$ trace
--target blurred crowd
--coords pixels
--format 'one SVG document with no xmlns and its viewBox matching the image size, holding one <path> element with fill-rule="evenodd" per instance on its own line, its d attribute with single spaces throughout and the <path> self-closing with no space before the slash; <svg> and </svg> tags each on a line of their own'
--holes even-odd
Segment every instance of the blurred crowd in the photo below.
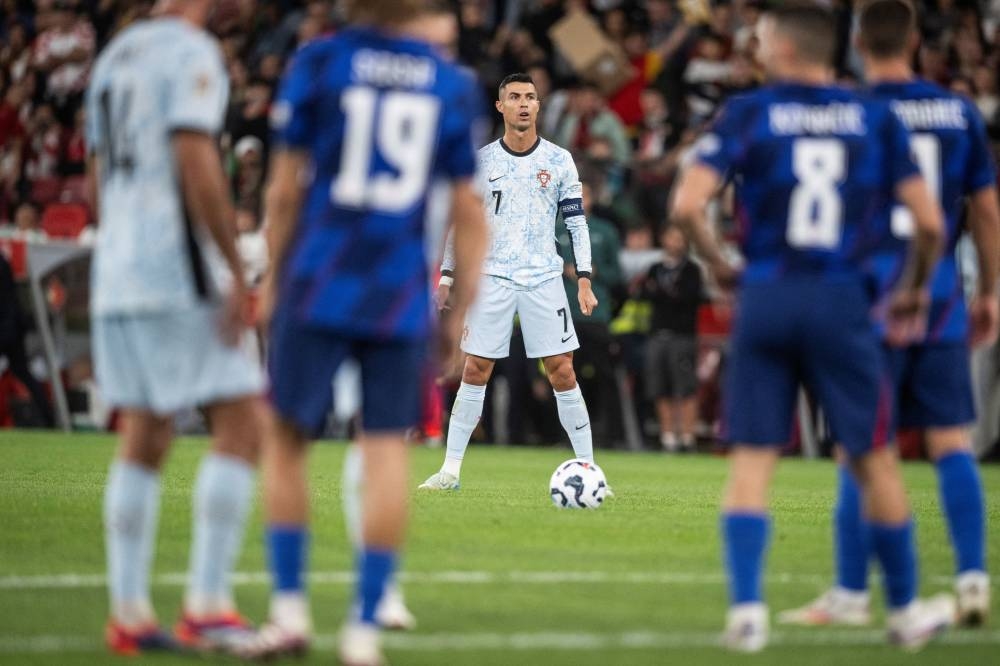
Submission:
<svg viewBox="0 0 1000 666">
<path fill-rule="evenodd" d="M 665 216 L 667 196 L 695 138 L 727 96 L 760 84 L 761 72 L 754 58 L 756 22 L 764 4 L 759 0 L 458 0 L 452 4 L 459 28 L 454 55 L 477 72 L 487 99 L 494 99 L 497 84 L 508 72 L 525 71 L 532 76 L 544 101 L 538 127 L 543 136 L 573 151 L 585 186 L 595 257 L 595 289 L 602 306 L 592 318 L 576 321 L 583 343 L 577 369 L 598 424 L 598 442 L 612 444 L 647 437 L 669 449 L 690 447 L 698 422 L 709 435 L 717 413 L 718 342 L 726 331 L 725 306 L 714 305 L 697 265 L 688 259 L 684 237 L 670 233 Z M 122 0 L 0 0 L 0 236 L 39 240 L 55 236 L 77 237 L 97 221 L 85 202 L 81 178 L 86 158 L 81 101 L 95 56 L 113 34 L 146 15 L 153 2 Z M 332 0 L 242 0 L 219 31 L 232 89 L 223 147 L 251 278 L 266 262 L 259 234 L 261 198 L 268 156 L 268 110 L 288 57 L 305 42 L 340 29 L 338 4 Z M 921 75 L 973 98 L 993 134 L 1000 139 L 1000 0 L 931 0 L 919 2 L 923 41 L 915 62 Z M 485 419 L 488 438 L 515 441 L 544 440 L 559 432 L 553 409 L 538 408 L 551 393 L 535 388 L 539 370 L 530 363 L 512 360 L 503 375 L 509 384 L 506 418 Z M 842 38 L 836 64 L 839 79 L 850 85 L 859 81 L 860 63 L 850 44 L 852 2 L 832 0 Z M 580 35 L 599 35 L 608 69 L 581 65 Z M 714 214 L 723 234 L 735 233 L 724 202 Z M 670 381 L 658 381 L 648 368 L 666 368 Z M 576 288 L 567 264 L 566 288 Z"/>
</svg>

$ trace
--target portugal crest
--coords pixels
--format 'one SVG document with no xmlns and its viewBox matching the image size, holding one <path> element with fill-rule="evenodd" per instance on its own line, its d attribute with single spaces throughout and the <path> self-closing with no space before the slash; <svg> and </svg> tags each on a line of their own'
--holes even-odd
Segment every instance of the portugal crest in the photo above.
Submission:
<svg viewBox="0 0 1000 666">
<path fill-rule="evenodd" d="M 538 172 L 537 176 L 538 180 L 543 188 L 547 188 L 547 186 L 551 179 L 550 173 L 547 170 L 543 169 Z"/>
</svg>

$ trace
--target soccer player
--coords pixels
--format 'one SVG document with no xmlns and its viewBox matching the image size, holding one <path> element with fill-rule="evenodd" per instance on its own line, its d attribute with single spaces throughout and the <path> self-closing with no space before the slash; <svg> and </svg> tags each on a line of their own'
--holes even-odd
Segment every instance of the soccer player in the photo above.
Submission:
<svg viewBox="0 0 1000 666">
<path fill-rule="evenodd" d="M 835 22 L 828 10 L 812 4 L 792 4 L 770 10 L 759 23 L 760 59 L 773 83 L 753 93 L 730 100 L 698 146 L 696 161 L 684 175 L 673 204 L 673 218 L 688 227 L 700 252 L 722 282 L 736 278 L 706 225 L 704 207 L 725 179 L 734 179 L 745 235 L 741 243 L 747 262 L 741 280 L 726 387 L 725 430 L 733 445 L 720 525 L 731 600 L 723 640 L 730 649 L 755 652 L 767 644 L 769 619 L 760 584 L 769 531 L 767 493 L 781 445 L 789 440 L 798 385 L 804 382 L 819 400 L 861 486 L 874 547 L 885 576 L 890 641 L 913 649 L 952 622 L 955 601 L 949 596 L 926 601 L 916 600 L 916 562 L 910 513 L 894 455 L 885 446 L 889 394 L 880 391 L 882 358 L 869 313 L 871 305 L 857 248 L 866 231 L 894 196 L 912 212 L 915 232 L 906 269 L 891 300 L 893 336 L 905 340 L 919 328 L 924 313 L 925 290 L 943 235 L 941 213 L 909 155 L 909 136 L 888 105 L 834 86 L 831 64 L 836 44 Z"/>
<path fill-rule="evenodd" d="M 246 518 L 252 498 L 260 429 L 259 400 L 264 378 L 256 362 L 238 349 L 237 343 L 245 333 L 246 290 L 234 242 L 235 218 L 215 136 L 221 129 L 229 87 L 218 44 L 204 29 L 217 4 L 214 0 L 162 0 L 155 5 L 156 19 L 137 24 L 114 38 L 97 61 L 86 99 L 89 170 L 101 214 L 92 274 L 92 329 L 97 380 L 107 402 L 121 411 L 120 442 L 103 501 L 111 615 L 105 636 L 110 649 L 123 655 L 177 647 L 175 641 L 158 627 L 149 590 L 159 508 L 160 471 L 172 437 L 172 413 L 189 406 L 204 405 L 213 435 L 211 452 L 204 458 L 194 488 L 194 519 L 189 582 L 176 637 L 195 647 L 231 649 L 250 636 L 249 626 L 236 613 L 228 578 L 240 550 Z M 231 277 L 229 286 L 214 284 L 207 256 L 221 255 Z"/>
<path fill-rule="evenodd" d="M 472 182 L 476 168 L 473 130 L 482 111 L 476 81 L 415 35 L 412 26 L 426 9 L 424 0 L 360 0 L 347 4 L 352 26 L 335 36 L 310 43 L 296 54 L 282 83 L 272 116 L 276 146 L 265 200 L 272 264 L 261 303 L 264 316 L 271 313 L 269 365 L 274 416 L 266 427 L 263 466 L 268 549 L 273 582 L 269 619 L 246 656 L 263 657 L 306 650 L 313 630 L 303 577 L 307 548 L 307 442 L 321 432 L 331 403 L 331 381 L 344 358 L 353 357 L 361 367 L 362 547 L 358 555 L 356 601 L 341 635 L 339 650 L 343 663 L 358 666 L 383 663 L 375 611 L 395 570 L 406 521 L 407 459 L 406 429 L 418 423 L 432 309 L 425 253 L 425 213 L 430 185 L 437 177 L 452 181 L 452 206 L 458 274 L 466 283 L 457 291 L 455 305 L 461 312 L 471 301 L 487 239 L 481 200 Z M 459 333 L 456 325 L 442 330 L 446 355 Z"/>
<path fill-rule="evenodd" d="M 560 422 L 569 436 L 576 458 L 594 461 L 590 418 L 572 365 L 573 351 L 579 347 L 562 279 L 564 264 L 555 242 L 555 219 L 561 212 L 572 241 L 579 287 L 578 299 L 582 313 L 589 317 L 598 303 L 591 286 L 591 254 L 589 234 L 583 210 L 581 185 L 571 154 L 537 135 L 536 124 L 540 102 L 534 83 L 526 73 L 508 75 L 500 84 L 496 110 L 504 116 L 504 136 L 480 149 L 478 182 L 491 232 L 491 243 L 479 288 L 479 296 L 466 317 L 461 347 L 467 355 L 449 423 L 445 459 L 441 470 L 427 479 L 419 488 L 433 490 L 458 490 L 461 466 L 469 441 L 482 413 L 487 385 L 497 359 L 508 356 L 514 317 L 519 316 L 528 358 L 541 358 L 556 399 Z M 453 273 L 456 253 L 446 250 L 437 301 L 444 308 L 455 280 Z"/>
<path fill-rule="evenodd" d="M 983 490 L 971 447 L 968 424 L 975 418 L 969 366 L 969 345 L 989 344 L 996 338 L 998 313 L 997 277 L 1000 230 L 995 171 L 983 122 L 978 111 L 968 99 L 916 78 L 909 64 L 919 39 L 914 10 L 905 0 L 876 0 L 864 6 L 859 21 L 858 46 L 864 57 L 866 74 L 873 96 L 890 100 L 899 118 L 910 131 L 913 151 L 925 178 L 943 205 L 947 233 L 945 253 L 932 281 L 930 314 L 926 336 L 908 348 L 887 350 L 887 359 L 896 383 L 898 425 L 924 429 L 929 452 L 937 470 L 941 500 L 955 555 L 957 576 L 955 584 L 960 623 L 971 625 L 983 623 L 989 613 L 990 587 L 985 565 L 985 518 Z M 796 624 L 867 624 L 870 620 L 867 580 L 869 548 L 861 513 L 857 484 L 847 469 L 841 468 L 834 518 L 837 584 L 808 606 L 783 614 L 781 620 Z M 912 217 L 901 207 L 885 218 L 890 229 L 872 260 L 882 291 L 887 291 L 898 276 L 904 244 L 913 232 Z M 961 234 L 962 212 L 967 205 L 967 223 L 976 245 L 979 263 L 978 290 L 968 313 L 954 250 Z"/>
</svg>

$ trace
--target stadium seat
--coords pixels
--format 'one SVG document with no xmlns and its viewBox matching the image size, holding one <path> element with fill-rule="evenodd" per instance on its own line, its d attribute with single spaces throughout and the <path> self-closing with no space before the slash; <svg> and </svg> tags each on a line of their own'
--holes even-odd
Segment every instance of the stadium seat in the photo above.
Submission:
<svg viewBox="0 0 1000 666">
<path fill-rule="evenodd" d="M 31 199 L 39 205 L 44 206 L 58 200 L 62 189 L 62 181 L 57 178 L 40 178 L 33 181 L 31 185 Z"/>
<path fill-rule="evenodd" d="M 76 238 L 87 227 L 89 220 L 87 208 L 81 204 L 75 203 L 55 203 L 47 206 L 42 214 L 41 227 L 50 238 Z"/>
</svg>

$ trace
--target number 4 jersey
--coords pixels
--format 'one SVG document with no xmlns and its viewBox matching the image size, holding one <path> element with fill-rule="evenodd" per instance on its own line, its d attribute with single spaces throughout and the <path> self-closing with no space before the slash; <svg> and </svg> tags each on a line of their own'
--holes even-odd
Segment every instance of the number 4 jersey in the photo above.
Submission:
<svg viewBox="0 0 1000 666">
<path fill-rule="evenodd" d="M 896 114 L 910 131 L 913 153 L 933 195 L 940 201 L 945 218 L 947 236 L 945 249 L 931 284 L 932 302 L 927 331 L 927 342 L 963 342 L 967 339 L 968 323 L 962 283 L 957 266 L 956 245 L 961 233 L 961 221 L 966 196 L 996 184 L 996 173 L 984 124 L 978 111 L 970 101 L 927 81 L 915 80 L 907 82 L 878 84 L 871 89 L 872 95 L 888 101 Z M 905 208 L 897 205 L 888 219 L 888 232 L 882 234 L 871 264 L 881 294 L 887 292 L 900 275 L 904 264 L 906 244 L 913 233 L 913 220 Z"/>
<path fill-rule="evenodd" d="M 296 234 L 281 276 L 281 305 L 286 315 L 354 338 L 418 338 L 426 335 L 430 325 L 429 280 L 424 246 L 425 214 L 430 186 L 438 178 L 449 180 L 471 179 L 477 171 L 473 135 L 483 109 L 475 80 L 459 67 L 445 61 L 426 43 L 385 35 L 370 29 L 350 29 L 307 45 L 295 55 L 271 113 L 275 142 L 287 150 L 308 152 L 313 167 Z"/>
<path fill-rule="evenodd" d="M 86 133 L 89 152 L 99 160 L 99 227 L 92 270 L 92 309 L 95 314 L 175 311 L 191 307 L 212 292 L 209 270 L 201 250 L 209 241 L 186 215 L 171 139 L 175 131 L 195 131 L 215 136 L 221 130 L 228 94 L 228 82 L 217 43 L 206 33 L 180 19 L 165 18 L 137 23 L 113 39 L 96 62 L 86 97 Z"/>
<path fill-rule="evenodd" d="M 746 259 L 745 284 L 771 282 L 804 275 L 830 277 L 862 274 L 862 262 L 870 248 L 878 221 L 888 212 L 896 185 L 919 173 L 910 153 L 908 133 L 887 104 L 838 87 L 778 84 L 730 100 L 695 149 L 699 162 L 734 180 L 742 249 Z"/>
</svg>

